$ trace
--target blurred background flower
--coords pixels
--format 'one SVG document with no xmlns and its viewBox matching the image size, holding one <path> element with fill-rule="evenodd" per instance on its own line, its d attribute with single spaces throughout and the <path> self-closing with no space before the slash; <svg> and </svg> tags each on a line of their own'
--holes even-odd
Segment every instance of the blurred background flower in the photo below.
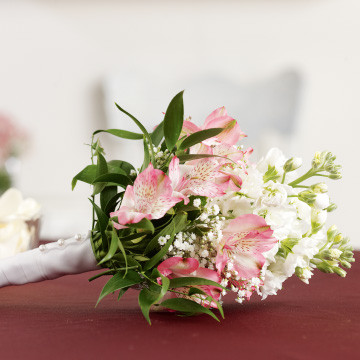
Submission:
<svg viewBox="0 0 360 360">
<path fill-rule="evenodd" d="M 254 160 L 274 146 L 280 147 L 286 155 L 302 157 L 306 166 L 317 150 L 331 150 L 343 166 L 343 180 L 329 184 L 329 190 L 339 210 L 329 215 L 352 239 L 354 245 L 360 247 L 354 216 L 360 199 L 358 187 L 360 174 L 355 146 L 360 128 L 360 109 L 357 98 L 360 91 L 360 50 L 358 46 L 360 30 L 360 2 L 356 0 L 226 0 L 219 2 L 211 0 L 184 1 L 140 0 L 96 0 L 86 1 L 2 0 L 0 4 L 0 111 L 13 114 L 31 135 L 32 143 L 22 158 L 22 166 L 15 178 L 16 184 L 26 196 L 32 196 L 43 204 L 43 237 L 54 238 L 64 237 L 91 228 L 91 208 L 88 202 L 89 187 L 83 184 L 73 193 L 70 184 L 72 177 L 89 162 L 89 143 L 92 132 L 98 128 L 115 127 L 131 130 L 136 129 L 113 105 L 114 101 L 139 118 L 149 129 L 159 122 L 171 98 L 185 88 L 185 112 L 198 126 L 216 108 L 226 106 L 229 115 L 237 119 L 243 132 L 249 135 L 242 144 L 254 147 Z M 139 163 L 142 156 L 141 144 L 124 140 L 120 145 L 104 134 L 102 142 L 109 156 Z"/>
<path fill-rule="evenodd" d="M 0 259 L 15 255 L 16 253 L 24 251 L 34 247 L 38 245 L 39 235 L 39 228 L 40 206 L 35 200 L 30 198 L 24 200 L 20 191 L 13 188 L 11 188 L 4 193 L 0 198 Z"/>
<path fill-rule="evenodd" d="M 9 118 L 1 114 L 0 115 L 0 195 L 10 188 L 13 182 L 13 177 L 15 176 L 20 164 L 18 158 L 23 150 L 27 139 L 26 133 L 21 129 L 16 126 Z"/>
</svg>

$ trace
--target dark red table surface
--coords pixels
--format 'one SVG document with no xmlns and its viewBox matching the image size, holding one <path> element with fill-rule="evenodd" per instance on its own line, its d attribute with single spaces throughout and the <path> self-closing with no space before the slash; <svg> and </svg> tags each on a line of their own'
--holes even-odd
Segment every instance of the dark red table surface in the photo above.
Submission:
<svg viewBox="0 0 360 360">
<path fill-rule="evenodd" d="M 170 313 L 152 313 L 152 327 L 144 320 L 137 304 L 137 291 L 129 291 L 119 303 L 113 295 L 104 299 L 95 310 L 94 306 L 106 278 L 87 283 L 91 273 L 64 277 L 57 280 L 0 289 L 0 359 L 172 359 L 360 359 L 360 262 L 353 265 L 346 278 L 316 272 L 308 286 L 295 277 L 286 281 L 278 296 L 273 296 L 264 301 L 255 296 L 246 304 L 224 303 L 225 319 L 219 324 L 208 316 L 180 317 Z"/>
</svg>

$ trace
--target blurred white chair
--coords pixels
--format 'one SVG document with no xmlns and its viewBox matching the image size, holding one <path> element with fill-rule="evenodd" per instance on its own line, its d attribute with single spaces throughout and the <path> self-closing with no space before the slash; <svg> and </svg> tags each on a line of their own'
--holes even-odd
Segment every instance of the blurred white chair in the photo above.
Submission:
<svg viewBox="0 0 360 360">
<path fill-rule="evenodd" d="M 225 106 L 229 114 L 237 119 L 242 129 L 249 137 L 243 141 L 243 145 L 255 147 L 254 158 L 258 158 L 271 147 L 276 146 L 280 147 L 286 152 L 290 151 L 290 145 L 296 126 L 296 117 L 301 88 L 301 76 L 295 71 L 287 71 L 265 79 L 244 82 L 234 81 L 218 75 L 203 75 L 189 80 L 181 78 L 161 83 L 155 77 L 131 74 L 111 75 L 106 78 L 103 85 L 104 99 L 104 106 L 106 117 L 106 128 L 119 128 L 138 131 L 135 125 L 115 108 L 114 100 L 120 105 L 135 116 L 149 129 L 161 121 L 168 104 L 173 96 L 178 92 L 185 89 L 184 100 L 185 116 L 191 116 L 193 121 L 198 124 L 202 124 L 207 115 L 220 106 Z M 142 145 L 128 142 L 116 146 L 118 157 L 119 151 L 124 153 L 123 157 L 140 165 L 142 158 Z"/>
</svg>

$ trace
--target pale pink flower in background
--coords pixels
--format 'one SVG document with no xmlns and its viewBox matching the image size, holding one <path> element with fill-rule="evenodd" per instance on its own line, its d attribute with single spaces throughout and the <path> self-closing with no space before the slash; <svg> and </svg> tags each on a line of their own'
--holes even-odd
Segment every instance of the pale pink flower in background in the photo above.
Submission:
<svg viewBox="0 0 360 360">
<path fill-rule="evenodd" d="M 152 163 L 141 173 L 137 177 L 134 183 L 134 186 L 128 185 L 123 198 L 120 209 L 110 214 L 111 217 L 118 217 L 118 224 L 114 222 L 114 227 L 118 229 L 125 228 L 125 224 L 137 223 L 144 218 L 150 219 L 158 219 L 163 217 L 169 209 L 182 200 L 182 198 L 174 197 L 170 179 L 165 173 L 158 169 L 154 169 Z"/>
<path fill-rule="evenodd" d="M 207 279 L 218 283 L 222 280 L 219 275 L 216 271 L 201 267 L 199 267 L 199 263 L 197 259 L 191 258 L 171 257 L 159 264 L 157 268 L 162 275 L 167 277 L 171 279 L 179 277 L 197 277 Z M 196 286 L 192 286 L 200 289 L 217 301 L 219 300 L 221 292 L 221 288 L 215 286 L 207 285 L 202 285 Z M 171 296 L 176 297 L 183 297 L 187 298 L 188 288 L 178 288 L 177 290 L 185 295 L 171 293 Z M 212 302 L 204 301 L 200 296 L 199 301 L 205 306 L 209 306 L 217 309 L 216 303 Z"/>
<path fill-rule="evenodd" d="M 233 219 L 223 231 L 223 238 L 217 248 L 216 267 L 219 273 L 222 273 L 226 265 L 230 262 L 233 264 L 233 269 L 237 271 L 239 278 L 244 279 L 250 279 L 254 277 L 258 277 L 265 262 L 265 258 L 263 253 L 269 250 L 278 242 L 273 236 L 273 232 L 262 217 L 252 214 L 246 214 Z"/>
<path fill-rule="evenodd" d="M 181 197 L 183 198 L 186 205 L 189 201 L 188 196 L 192 195 L 205 196 L 210 198 L 225 195 L 223 184 L 217 184 L 215 181 L 217 177 L 224 176 L 219 172 L 220 164 L 212 158 L 207 158 L 199 160 L 193 167 L 187 167 L 188 171 L 181 176 L 179 165 L 179 159 L 175 156 L 172 160 L 169 166 L 169 175 L 174 192 L 174 196 Z"/>
<path fill-rule="evenodd" d="M 17 152 L 21 150 L 21 143 L 26 140 L 26 136 L 25 132 L 21 131 L 10 119 L 0 114 L 0 166 L 10 155 L 16 155 L 16 151 Z"/>
</svg>

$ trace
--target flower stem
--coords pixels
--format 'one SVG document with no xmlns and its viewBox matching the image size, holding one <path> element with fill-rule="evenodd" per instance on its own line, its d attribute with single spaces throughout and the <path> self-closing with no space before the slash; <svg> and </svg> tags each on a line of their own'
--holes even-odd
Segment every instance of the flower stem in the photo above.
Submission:
<svg viewBox="0 0 360 360">
<path fill-rule="evenodd" d="M 297 179 L 288 184 L 288 185 L 293 187 L 313 176 L 316 175 L 316 172 L 314 173 L 313 169 L 310 169 L 308 172 Z"/>
</svg>

